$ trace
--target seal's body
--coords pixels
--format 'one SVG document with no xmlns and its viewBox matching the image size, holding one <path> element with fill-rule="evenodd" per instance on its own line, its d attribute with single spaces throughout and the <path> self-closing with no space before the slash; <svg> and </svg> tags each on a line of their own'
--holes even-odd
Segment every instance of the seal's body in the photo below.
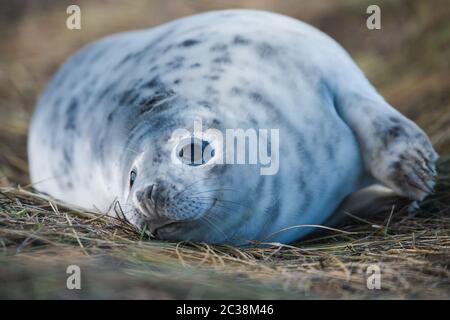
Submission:
<svg viewBox="0 0 450 320">
<path fill-rule="evenodd" d="M 41 98 L 32 121 L 29 139 L 30 176 L 37 189 L 69 203 L 105 212 L 117 200 L 115 213 L 162 239 L 190 240 L 212 242 L 243 243 L 248 240 L 291 242 L 309 233 L 313 228 L 292 226 L 321 224 L 332 215 L 344 198 L 375 180 L 393 189 L 398 194 L 418 201 L 432 190 L 436 156 L 426 136 L 417 126 L 390 107 L 371 85 L 343 49 L 325 34 L 299 21 L 273 13 L 245 10 L 228 10 L 197 15 L 179 20 L 148 30 L 129 32 L 108 37 L 81 50 L 60 69 Z M 260 165 L 219 164 L 216 159 L 221 153 L 214 137 L 205 135 L 189 140 L 188 147 L 179 146 L 183 137 L 172 135 L 179 127 L 194 132 L 195 121 L 202 121 L 203 129 L 214 128 L 221 132 L 231 129 L 279 129 L 279 147 L 269 146 L 270 152 L 280 158 L 277 170 L 273 175 L 261 175 Z M 183 157 L 183 150 L 204 149 L 205 144 L 213 150 L 209 159 L 201 159 L 200 163 L 176 162 L 174 158 Z"/>
</svg>

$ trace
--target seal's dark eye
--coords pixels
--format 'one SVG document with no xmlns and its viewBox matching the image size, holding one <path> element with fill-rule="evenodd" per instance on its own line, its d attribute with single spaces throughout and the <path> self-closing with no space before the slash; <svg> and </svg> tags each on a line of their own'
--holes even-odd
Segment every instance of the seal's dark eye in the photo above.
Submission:
<svg viewBox="0 0 450 320">
<path fill-rule="evenodd" d="M 204 140 L 199 139 L 195 138 L 191 138 L 181 144 L 181 147 L 178 152 L 178 156 L 182 161 L 184 163 L 191 166 L 198 166 L 206 163 L 216 154 L 210 143 Z"/>
<path fill-rule="evenodd" d="M 132 187 L 136 179 L 137 175 L 137 171 L 138 170 L 134 169 L 130 172 L 130 188 Z"/>
</svg>

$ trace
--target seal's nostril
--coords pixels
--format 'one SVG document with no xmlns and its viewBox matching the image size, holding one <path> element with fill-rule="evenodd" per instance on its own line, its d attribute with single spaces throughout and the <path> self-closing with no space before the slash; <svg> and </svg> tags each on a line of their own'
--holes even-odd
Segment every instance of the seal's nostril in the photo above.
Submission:
<svg viewBox="0 0 450 320">
<path fill-rule="evenodd" d="M 153 183 L 152 185 L 148 187 L 147 193 L 147 197 L 149 200 L 153 200 L 154 194 L 155 185 Z"/>
</svg>

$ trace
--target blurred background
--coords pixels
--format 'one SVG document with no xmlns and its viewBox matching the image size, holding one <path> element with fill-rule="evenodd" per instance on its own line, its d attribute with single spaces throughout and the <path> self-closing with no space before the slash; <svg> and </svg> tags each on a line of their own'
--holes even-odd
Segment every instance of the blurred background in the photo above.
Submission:
<svg viewBox="0 0 450 320">
<path fill-rule="evenodd" d="M 413 297 L 431 297 L 444 298 L 449 296 L 449 250 L 450 239 L 447 201 L 435 199 L 432 206 L 439 206 L 440 217 L 432 217 L 428 211 L 420 221 L 401 216 L 388 226 L 393 236 L 386 239 L 387 229 L 376 233 L 370 224 L 360 240 L 328 238 L 325 243 L 311 248 L 308 244 L 271 251 L 257 250 L 240 252 L 232 248 L 200 246 L 181 248 L 177 245 L 142 241 L 139 234 L 128 232 L 116 224 L 71 217 L 91 257 L 85 257 L 72 233 L 72 228 L 66 228 L 66 218 L 53 212 L 46 201 L 31 200 L 23 195 L 7 194 L 2 188 L 0 197 L 0 298 L 74 298 L 78 294 L 65 289 L 65 265 L 85 261 L 82 296 L 90 298 L 249 298 L 296 298 L 317 294 L 321 297 L 377 297 L 365 287 L 365 266 L 377 259 L 384 262 L 383 287 L 396 298 Z M 418 123 L 428 133 L 440 155 L 450 155 L 450 4 L 448 0 L 282 0 L 241 0 L 237 1 L 173 0 L 0 0 L 0 187 L 29 184 L 26 149 L 27 128 L 37 99 L 56 70 L 70 55 L 86 44 L 111 33 L 154 26 L 170 20 L 204 11 L 231 8 L 257 8 L 282 13 L 312 24 L 330 35 L 345 47 L 384 97 L 397 109 Z M 81 9 L 81 30 L 67 30 L 66 25 L 66 7 L 76 3 Z M 367 6 L 375 4 L 381 7 L 381 30 L 366 29 Z M 196 263 L 187 268 L 179 253 Z M 450 169 L 441 176 L 450 178 Z"/>
<path fill-rule="evenodd" d="M 109 34 L 122 31 L 150 27 L 181 17 L 204 11 L 238 7 L 263 9 L 283 13 L 314 25 L 332 36 L 347 49 L 372 82 L 392 105 L 415 121 L 426 130 L 440 154 L 450 153 L 450 7 L 448 0 L 389 0 L 383 1 L 367 0 L 303 0 L 241 0 L 237 1 L 173 0 L 96 0 L 1 0 L 0 8 L 0 186 L 23 184 L 28 184 L 26 149 L 27 126 L 37 98 L 51 77 L 64 60 L 85 44 Z M 67 30 L 66 25 L 66 7 L 72 3 L 81 7 L 81 30 Z M 366 29 L 367 8 L 372 3 L 381 7 L 381 30 L 370 30 Z"/>
</svg>

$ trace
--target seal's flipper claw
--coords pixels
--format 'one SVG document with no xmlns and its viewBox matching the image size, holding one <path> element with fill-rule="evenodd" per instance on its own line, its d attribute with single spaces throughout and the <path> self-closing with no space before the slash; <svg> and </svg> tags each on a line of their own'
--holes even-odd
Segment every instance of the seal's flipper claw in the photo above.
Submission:
<svg viewBox="0 0 450 320">
<path fill-rule="evenodd" d="M 379 131 L 375 139 L 382 141 L 382 143 L 373 143 L 367 151 L 367 155 L 365 156 L 366 164 L 373 176 L 387 186 L 394 190 L 397 194 L 411 199 L 420 201 L 433 192 L 435 183 L 436 175 L 435 161 L 438 157 L 425 133 L 413 123 L 407 119 L 399 116 L 396 120 L 396 130 L 390 129 L 390 121 L 386 121 L 384 129 Z M 391 133 L 395 131 L 394 135 Z"/>
<path fill-rule="evenodd" d="M 424 164 L 431 161 L 431 154 L 418 151 L 421 149 L 412 147 L 409 145 L 421 143 L 417 141 L 410 141 L 403 147 L 399 146 L 395 147 L 397 151 L 390 156 L 396 158 L 391 164 L 386 163 L 381 165 L 381 167 L 385 166 L 385 170 L 386 174 L 383 175 L 383 169 L 379 168 L 377 170 L 380 180 L 393 189 L 399 194 L 414 200 L 422 200 L 428 195 L 433 193 L 436 175 L 435 165 L 432 163 L 426 166 Z M 386 152 L 393 152 L 387 149 Z M 421 144 L 419 147 L 423 147 Z"/>
<path fill-rule="evenodd" d="M 398 112 L 375 92 L 356 93 L 345 86 L 339 90 L 335 102 L 335 107 L 341 117 L 352 130 L 356 137 L 359 145 L 366 169 L 376 180 L 395 191 L 397 195 L 411 199 L 421 201 L 429 194 L 433 192 L 436 174 L 435 163 L 438 157 L 427 135 L 413 122 Z"/>
</svg>

